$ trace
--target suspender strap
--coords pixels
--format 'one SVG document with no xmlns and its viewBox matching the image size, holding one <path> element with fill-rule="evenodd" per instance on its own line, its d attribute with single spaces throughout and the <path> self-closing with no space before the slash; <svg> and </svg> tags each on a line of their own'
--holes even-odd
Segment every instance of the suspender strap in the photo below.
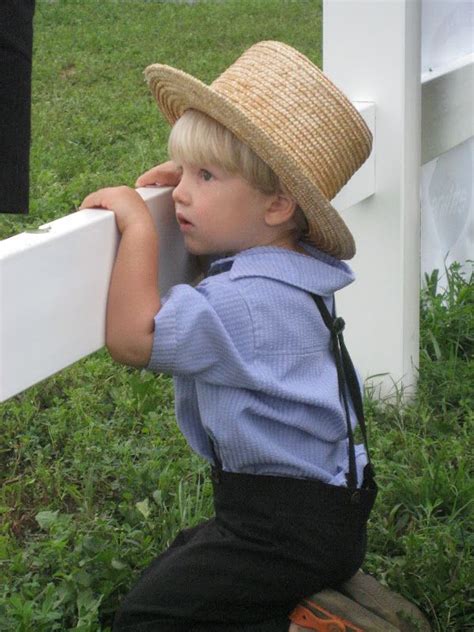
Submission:
<svg viewBox="0 0 474 632">
<path fill-rule="evenodd" d="M 215 443 L 211 437 L 212 436 L 208 435 L 209 443 L 213 458 L 214 462 L 214 467 L 218 470 L 222 470 L 222 463 L 218 455 L 216 450 Z"/>
<path fill-rule="evenodd" d="M 322 297 L 317 295 L 312 295 L 323 320 L 331 335 L 332 345 L 336 365 L 340 398 L 343 404 L 347 427 L 349 459 L 349 470 L 347 481 L 349 487 L 357 487 L 357 476 L 354 439 L 347 395 L 350 395 L 361 430 L 368 459 L 369 472 L 373 474 L 368 445 L 362 398 L 356 373 L 353 364 L 346 347 L 342 333 L 346 324 L 343 319 L 330 314 Z"/>
</svg>

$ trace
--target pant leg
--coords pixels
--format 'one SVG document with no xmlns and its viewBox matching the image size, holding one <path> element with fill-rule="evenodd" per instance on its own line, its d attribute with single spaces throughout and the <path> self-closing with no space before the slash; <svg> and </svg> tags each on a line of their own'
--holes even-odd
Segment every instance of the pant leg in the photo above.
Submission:
<svg viewBox="0 0 474 632">
<path fill-rule="evenodd" d="M 34 0 L 1 0 L 0 5 L 0 213 L 28 214 L 29 198 L 29 170 L 31 94 L 31 82 Z"/>
<path fill-rule="evenodd" d="M 197 632 L 287 632 L 289 625 L 288 614 L 298 601 L 299 595 L 292 596 L 288 584 L 283 578 L 284 564 L 276 559 L 271 565 L 273 543 L 251 542 L 244 541 L 214 519 L 179 536 L 167 551 L 154 560 L 125 599 L 116 616 L 113 628 L 114 632 L 189 632 L 193 630 Z"/>
<path fill-rule="evenodd" d="M 142 622 L 137 626 L 137 624 L 119 628 L 121 632 L 288 632 L 290 622 L 287 616 L 282 617 L 255 624 L 240 624 L 218 623 L 214 624 L 206 623 L 201 625 L 197 625 L 192 622 L 183 621 L 179 623 L 164 623 L 157 626 L 156 621 Z"/>
<path fill-rule="evenodd" d="M 353 575 L 362 562 L 365 551 L 366 521 L 375 497 L 375 490 L 352 490 L 331 486 L 317 481 L 227 473 L 221 472 L 217 478 L 213 478 L 216 518 L 178 537 L 170 549 L 155 560 L 125 599 L 115 621 L 114 632 L 212 632 L 251 632 L 280 632 L 289 627 L 288 615 L 301 599 L 326 587 L 336 585 Z"/>
</svg>

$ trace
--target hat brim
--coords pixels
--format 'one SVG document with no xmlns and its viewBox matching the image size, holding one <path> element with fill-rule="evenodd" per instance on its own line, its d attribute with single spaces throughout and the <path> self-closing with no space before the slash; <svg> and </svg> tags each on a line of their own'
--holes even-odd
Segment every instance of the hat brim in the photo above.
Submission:
<svg viewBox="0 0 474 632">
<path fill-rule="evenodd" d="M 351 259 L 355 253 L 355 243 L 351 233 L 337 211 L 314 183 L 295 162 L 291 156 L 282 153 L 281 148 L 259 127 L 258 122 L 253 121 L 232 102 L 198 79 L 178 69 L 162 64 L 154 64 L 147 67 L 144 72 L 147 81 L 161 111 L 167 120 L 172 126 L 186 110 L 193 109 L 203 112 L 223 125 L 251 148 L 276 174 L 294 197 L 305 215 L 308 222 L 309 229 L 305 238 L 321 250 L 339 259 Z"/>
</svg>

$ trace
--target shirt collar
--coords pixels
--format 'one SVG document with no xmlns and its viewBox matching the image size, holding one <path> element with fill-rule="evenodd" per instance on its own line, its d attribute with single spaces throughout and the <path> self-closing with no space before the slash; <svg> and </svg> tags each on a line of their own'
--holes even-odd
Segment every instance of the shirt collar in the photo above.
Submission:
<svg viewBox="0 0 474 632">
<path fill-rule="evenodd" d="M 231 280 L 248 277 L 264 277 L 280 281 L 312 293 L 327 296 L 351 283 L 354 279 L 354 275 L 351 269 L 346 263 L 318 250 L 314 247 L 304 242 L 299 242 L 309 256 L 283 248 L 270 246 L 261 246 L 242 251 L 233 256 L 218 259 L 211 264 L 209 275 L 213 275 L 228 271 Z"/>
</svg>

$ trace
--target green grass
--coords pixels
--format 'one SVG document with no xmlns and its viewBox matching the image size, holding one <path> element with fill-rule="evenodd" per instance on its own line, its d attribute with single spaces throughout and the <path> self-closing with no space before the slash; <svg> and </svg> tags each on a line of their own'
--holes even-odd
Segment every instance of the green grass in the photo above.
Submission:
<svg viewBox="0 0 474 632">
<path fill-rule="evenodd" d="M 117 599 L 141 567 L 152 559 L 183 526 L 195 523 L 210 512 L 210 489 L 204 463 L 189 453 L 174 421 L 171 379 L 115 365 L 105 351 L 101 351 L 2 405 L 2 470 L 5 474 L 0 500 L 2 514 L 0 544 L 2 574 L 5 581 L 0 594 L 0 630 L 97 630 L 97 609 L 100 604 L 103 616 L 116 607 Z"/>
<path fill-rule="evenodd" d="M 461 273 L 459 264 L 453 264 L 445 275 L 446 289 L 438 288 L 438 271 L 427 277 L 421 297 L 421 341 L 418 389 L 415 399 L 407 405 L 400 405 L 401 396 L 394 401 L 385 402 L 367 401 L 367 411 L 376 458 L 380 492 L 371 524 L 371 544 L 365 567 L 393 588 L 418 604 L 429 615 L 435 630 L 472 630 L 474 626 L 474 566 L 473 508 L 474 498 L 473 458 L 474 404 L 474 365 L 472 352 L 474 336 L 474 275 Z"/>
<path fill-rule="evenodd" d="M 205 464 L 189 451 L 175 424 L 171 379 L 115 364 L 103 349 L 0 406 L 0 629 L 7 632 L 108 631 L 114 609 L 141 569 L 166 546 L 182 526 L 195 524 L 211 513 L 211 491 Z M 267 38 L 282 39 L 321 63 L 321 9 L 319 1 L 233 0 L 192 4 L 154 2 L 38 2 L 35 26 L 31 216 L 0 216 L 0 237 L 4 238 L 71 212 L 88 192 L 105 184 L 132 183 L 140 172 L 164 158 L 167 130 L 143 82 L 142 69 L 155 60 L 174 64 L 209 82 L 252 42 Z M 421 297 L 421 351 L 419 389 L 415 399 L 403 407 L 400 398 L 382 403 L 368 399 L 367 412 L 380 492 L 370 527 L 370 543 L 365 569 L 424 609 L 436 632 L 473 630 L 472 520 L 473 392 L 474 283 L 455 266 L 449 270 L 447 291 L 440 290 L 434 273 Z"/>
</svg>

